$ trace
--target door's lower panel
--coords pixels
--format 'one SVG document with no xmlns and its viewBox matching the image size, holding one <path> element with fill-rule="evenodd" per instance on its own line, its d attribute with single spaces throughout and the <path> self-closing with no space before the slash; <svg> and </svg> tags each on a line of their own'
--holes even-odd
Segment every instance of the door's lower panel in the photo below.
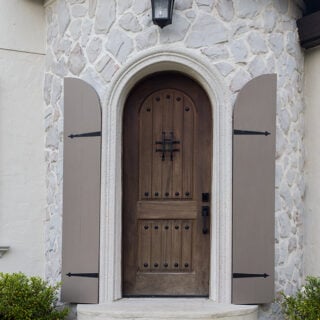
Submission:
<svg viewBox="0 0 320 320">
<path fill-rule="evenodd" d="M 136 273 L 136 280 L 134 284 L 125 283 L 124 295 L 129 296 L 175 296 L 198 296 L 208 296 L 209 292 L 203 292 L 203 287 L 208 287 L 206 282 L 206 286 L 198 281 L 199 276 L 194 273 L 168 273 L 164 274 L 156 273 Z"/>
<path fill-rule="evenodd" d="M 137 276 L 151 272 L 152 273 L 189 273 L 193 271 L 192 252 L 193 226 L 193 220 L 138 220 L 138 237 L 139 241 L 138 260 L 138 272 Z"/>
</svg>

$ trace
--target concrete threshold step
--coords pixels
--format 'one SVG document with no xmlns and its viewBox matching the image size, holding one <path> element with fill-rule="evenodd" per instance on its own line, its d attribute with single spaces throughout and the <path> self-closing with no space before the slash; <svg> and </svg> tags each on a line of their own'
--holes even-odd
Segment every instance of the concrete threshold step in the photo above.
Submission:
<svg viewBox="0 0 320 320">
<path fill-rule="evenodd" d="M 126 298 L 111 303 L 92 305 L 78 305 L 77 309 L 78 313 L 78 320 L 164 320 L 210 320 L 214 319 L 225 320 L 257 320 L 257 306 L 242 306 L 227 304 L 218 304 L 208 299 L 180 298 Z"/>
</svg>

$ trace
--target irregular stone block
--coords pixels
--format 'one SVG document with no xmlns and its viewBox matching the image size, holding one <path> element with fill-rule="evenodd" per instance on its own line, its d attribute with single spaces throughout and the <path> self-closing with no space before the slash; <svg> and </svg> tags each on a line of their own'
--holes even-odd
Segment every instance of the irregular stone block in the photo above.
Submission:
<svg viewBox="0 0 320 320">
<path fill-rule="evenodd" d="M 81 19 L 77 19 L 77 20 L 72 21 L 70 25 L 69 30 L 71 36 L 74 41 L 76 41 L 80 38 L 81 34 L 81 29 L 82 21 Z"/>
<path fill-rule="evenodd" d="M 214 5 L 215 1 L 216 0 L 196 0 L 197 6 L 198 4 L 199 9 L 209 12 L 211 12 L 212 9 Z"/>
<path fill-rule="evenodd" d="M 230 21 L 233 19 L 234 14 L 233 1 L 231 0 L 226 0 L 224 1 L 218 1 L 218 3 L 216 5 L 217 10 L 219 14 L 224 20 L 229 22 Z"/>
<path fill-rule="evenodd" d="M 58 2 L 57 11 L 58 21 L 59 27 L 59 31 L 60 35 L 63 35 L 67 28 L 70 22 L 70 16 L 68 8 L 66 3 L 65 0 L 62 0 Z"/>
<path fill-rule="evenodd" d="M 128 31 L 137 32 L 141 30 L 142 29 L 136 16 L 131 13 L 128 13 L 124 15 L 119 19 L 119 24 L 123 29 Z"/>
<path fill-rule="evenodd" d="M 188 36 L 186 40 L 186 47 L 197 48 L 204 46 L 210 46 L 214 44 L 223 42 L 228 40 L 229 31 L 223 23 L 210 15 L 204 14 L 199 14 L 199 15 L 193 26 L 191 27 L 191 31 Z"/>
<path fill-rule="evenodd" d="M 283 52 L 284 47 L 283 35 L 279 33 L 271 33 L 269 39 L 269 44 L 273 52 L 274 51 L 277 57 L 278 56 Z"/>
<path fill-rule="evenodd" d="M 266 3 L 268 1 L 246 0 L 233 0 L 233 2 L 236 14 L 241 18 L 252 18 L 256 16 L 261 12 L 263 7 Z"/>
<path fill-rule="evenodd" d="M 263 14 L 263 19 L 264 27 L 265 31 L 270 32 L 271 32 L 274 30 L 276 23 L 276 17 L 277 19 L 276 12 L 272 9 L 267 9 Z"/>
<path fill-rule="evenodd" d="M 116 17 L 115 2 L 114 0 L 98 0 L 96 12 L 95 27 L 96 34 L 97 33 L 107 33 L 114 22 Z"/>
<path fill-rule="evenodd" d="M 134 1 L 130 0 L 117 0 L 117 10 L 119 14 L 122 14 L 132 6 L 132 2 Z"/>
<path fill-rule="evenodd" d="M 51 75 L 53 74 L 45 73 L 44 84 L 44 99 L 46 104 L 48 105 L 50 104 L 51 96 L 51 89 L 53 76 Z"/>
<path fill-rule="evenodd" d="M 248 70 L 252 76 L 253 77 L 255 77 L 268 73 L 268 69 L 266 65 L 265 61 L 261 56 L 257 56 L 249 63 Z"/>
<path fill-rule="evenodd" d="M 117 58 L 120 63 L 123 63 L 127 58 L 133 50 L 133 41 L 126 33 L 115 29 L 110 32 L 106 46 L 107 50 L 111 53 Z"/>
<path fill-rule="evenodd" d="M 90 18 L 93 18 L 95 14 L 96 10 L 97 2 L 97 0 L 89 0 L 89 6 L 88 13 Z"/>
<path fill-rule="evenodd" d="M 135 0 L 133 4 L 133 10 L 136 14 L 140 14 L 146 11 L 147 10 L 151 9 L 151 1 L 149 0 Z"/>
<path fill-rule="evenodd" d="M 62 92 L 62 86 L 61 79 L 54 77 L 52 81 L 52 85 L 51 100 L 51 104 L 54 106 L 56 106 L 61 96 Z"/>
<path fill-rule="evenodd" d="M 250 76 L 247 72 L 242 69 L 240 69 L 236 74 L 232 80 L 230 84 L 230 89 L 234 92 L 236 92 L 240 90 L 245 84 L 251 80 Z"/>
<path fill-rule="evenodd" d="M 160 30 L 159 29 L 160 37 L 160 42 L 163 43 L 171 43 L 179 41 L 184 39 L 191 23 L 188 20 L 181 16 L 177 14 L 174 14 L 173 19 L 173 23 Z"/>
<path fill-rule="evenodd" d="M 193 0 L 176 0 L 175 3 L 174 9 L 175 8 L 177 10 L 184 10 L 192 8 Z"/>
<path fill-rule="evenodd" d="M 229 57 L 229 53 L 228 50 L 225 45 L 219 44 L 215 45 L 215 46 L 202 49 L 201 48 L 201 52 L 213 60 L 222 59 L 226 59 Z"/>
<path fill-rule="evenodd" d="M 83 54 L 82 48 L 81 48 L 79 43 L 77 43 L 70 53 L 68 64 L 70 71 L 75 75 L 80 75 L 81 71 L 84 69 L 86 62 L 86 60 Z"/>
<path fill-rule="evenodd" d="M 257 32 L 251 32 L 249 35 L 247 40 L 252 53 L 256 54 L 265 53 L 269 50 L 268 49 L 262 36 L 262 35 Z"/>
<path fill-rule="evenodd" d="M 225 62 L 222 62 L 215 64 L 216 67 L 222 75 L 222 76 L 226 77 L 228 75 L 234 70 L 234 66 L 233 66 L 230 64 Z"/>
<path fill-rule="evenodd" d="M 103 78 L 106 82 L 110 82 L 113 76 L 119 68 L 119 66 L 115 63 L 113 59 L 112 60 L 111 58 L 105 66 L 101 73 L 101 74 Z"/>
<path fill-rule="evenodd" d="M 230 50 L 236 63 L 241 62 L 246 62 L 248 55 L 248 50 L 246 44 L 244 40 L 234 40 L 230 45 Z"/>
<path fill-rule="evenodd" d="M 92 63 L 95 61 L 101 52 L 102 50 L 102 41 L 100 38 L 96 37 L 89 42 L 86 50 L 89 61 Z"/>
<path fill-rule="evenodd" d="M 136 38 L 136 47 L 138 51 L 143 50 L 154 46 L 157 42 L 158 37 L 158 33 L 156 28 L 151 28 L 144 32 L 138 34 Z"/>
<path fill-rule="evenodd" d="M 81 5 L 74 5 L 76 6 L 72 6 L 71 11 L 72 16 L 76 18 L 85 16 L 87 14 L 88 10 L 89 9 L 85 6 Z"/>
</svg>

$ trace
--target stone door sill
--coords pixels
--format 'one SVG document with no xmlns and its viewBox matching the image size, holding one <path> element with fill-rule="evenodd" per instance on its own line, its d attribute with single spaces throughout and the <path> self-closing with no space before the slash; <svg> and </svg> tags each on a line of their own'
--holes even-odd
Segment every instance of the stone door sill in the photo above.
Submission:
<svg viewBox="0 0 320 320">
<path fill-rule="evenodd" d="M 200 298 L 124 298 L 114 302 L 104 304 L 88 305 L 79 304 L 77 308 L 78 320 L 111 320 L 115 319 L 120 320 L 163 320 L 167 319 L 196 320 L 210 320 L 214 319 L 225 320 L 257 320 L 257 306 L 242 306 L 227 304 L 218 304 L 208 299 Z"/>
</svg>

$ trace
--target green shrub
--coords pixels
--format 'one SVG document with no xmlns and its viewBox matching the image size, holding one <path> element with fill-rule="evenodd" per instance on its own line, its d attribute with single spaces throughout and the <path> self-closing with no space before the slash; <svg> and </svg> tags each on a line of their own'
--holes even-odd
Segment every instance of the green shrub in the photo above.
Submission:
<svg viewBox="0 0 320 320">
<path fill-rule="evenodd" d="M 59 285 L 51 286 L 39 277 L 28 277 L 21 273 L 16 273 L 10 274 L 0 273 L 0 319 L 7 320 L 57 320 L 64 319 L 68 313 L 68 309 L 57 310 L 57 290 L 59 289 Z"/>
<path fill-rule="evenodd" d="M 309 276 L 306 280 L 306 284 L 293 296 L 287 296 L 282 293 L 281 295 L 282 297 L 281 306 L 286 319 L 293 320 L 320 320 L 320 278 L 313 277 Z"/>
</svg>

